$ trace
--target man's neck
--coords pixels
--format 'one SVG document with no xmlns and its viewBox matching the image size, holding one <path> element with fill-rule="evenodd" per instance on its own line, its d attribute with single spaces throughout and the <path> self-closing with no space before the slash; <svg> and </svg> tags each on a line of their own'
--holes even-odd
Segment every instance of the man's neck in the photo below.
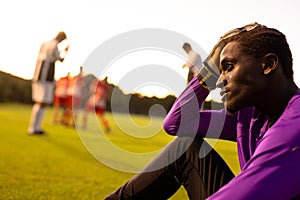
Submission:
<svg viewBox="0 0 300 200">
<path fill-rule="evenodd" d="M 272 93 L 268 99 L 270 100 L 267 103 L 266 101 L 263 103 L 257 106 L 257 108 L 269 118 L 269 122 L 268 126 L 271 127 L 278 119 L 281 116 L 290 100 L 299 90 L 299 89 L 293 81 L 292 83 L 288 84 L 288 87 L 282 87 L 278 88 L 270 92 Z"/>
</svg>

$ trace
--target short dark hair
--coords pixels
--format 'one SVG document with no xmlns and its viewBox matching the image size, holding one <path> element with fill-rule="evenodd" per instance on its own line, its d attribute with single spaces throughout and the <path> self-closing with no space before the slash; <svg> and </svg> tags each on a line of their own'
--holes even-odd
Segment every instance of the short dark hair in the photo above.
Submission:
<svg viewBox="0 0 300 200">
<path fill-rule="evenodd" d="M 58 41 L 62 41 L 68 37 L 66 36 L 65 32 L 61 31 L 60 32 L 59 31 L 56 37 L 56 38 Z"/>
<path fill-rule="evenodd" d="M 258 58 L 265 55 L 269 53 L 273 53 L 277 55 L 282 66 L 283 70 L 285 74 L 288 79 L 293 79 L 293 60 L 291 51 L 285 35 L 276 29 L 265 27 L 267 26 L 260 26 L 248 32 L 243 32 L 233 37 L 231 41 L 236 41 L 240 43 L 244 47 L 245 52 L 251 55 L 255 58 Z"/>
<path fill-rule="evenodd" d="M 188 50 L 192 49 L 190 44 L 186 42 L 185 42 L 182 47 L 182 48 L 186 50 L 186 49 L 190 49 Z"/>
</svg>

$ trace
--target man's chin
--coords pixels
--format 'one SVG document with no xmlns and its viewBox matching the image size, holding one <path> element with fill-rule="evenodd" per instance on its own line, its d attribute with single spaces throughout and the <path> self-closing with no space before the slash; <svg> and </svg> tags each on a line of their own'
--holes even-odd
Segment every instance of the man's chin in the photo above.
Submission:
<svg viewBox="0 0 300 200">
<path fill-rule="evenodd" d="M 227 104 L 229 103 L 225 102 L 225 109 L 228 114 L 233 114 L 237 112 L 239 110 L 237 109 L 233 106 L 231 105 L 233 104 Z"/>
<path fill-rule="evenodd" d="M 230 111 L 226 109 L 227 114 L 232 115 L 233 115 L 237 112 L 235 111 Z"/>
</svg>

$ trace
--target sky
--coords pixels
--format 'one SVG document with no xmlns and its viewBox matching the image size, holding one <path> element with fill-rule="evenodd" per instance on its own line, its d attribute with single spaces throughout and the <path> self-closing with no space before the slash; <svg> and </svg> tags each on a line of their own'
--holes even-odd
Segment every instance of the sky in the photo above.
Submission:
<svg viewBox="0 0 300 200">
<path fill-rule="evenodd" d="M 176 34 L 182 35 L 198 44 L 207 55 L 222 35 L 229 30 L 254 22 L 278 29 L 285 34 L 293 54 L 294 64 L 295 82 L 300 86 L 300 27 L 298 26 L 300 17 L 300 3 L 296 0 L 266 0 L 262 1 L 254 0 L 250 1 L 232 0 L 223 1 L 211 0 L 207 1 L 193 0 L 83 0 L 64 1 L 60 0 L 29 0 L 25 1 L 19 0 L 11 0 L 9 1 L 1 1 L 0 6 L 1 33 L 0 42 L 0 70 L 27 79 L 32 79 L 39 48 L 42 42 L 54 38 L 58 31 L 65 31 L 70 45 L 69 51 L 63 63 L 59 63 L 56 69 L 56 80 L 69 72 L 75 76 L 79 71 L 79 67 L 83 65 L 86 74 L 91 72 L 84 65 L 89 57 L 99 46 L 103 46 L 117 36 L 127 32 L 142 29 L 157 29 L 168 30 Z M 167 66 L 169 71 L 173 71 L 182 76 L 176 83 L 180 91 L 186 86 L 185 79 L 187 71 L 181 67 L 185 62 L 184 58 L 173 53 L 155 49 L 143 49 L 129 52 L 121 55 L 110 63 L 109 69 L 105 72 L 111 82 L 115 84 L 121 84 L 120 80 L 130 72 L 134 67 L 145 66 L 151 64 Z M 143 89 L 136 87 L 147 96 L 162 96 L 169 93 L 179 93 L 165 86 L 146 84 Z M 178 41 L 178 49 L 184 53 L 180 46 L 184 41 Z M 168 73 L 163 75 L 168 80 Z M 154 72 L 147 76 L 155 76 Z M 107 56 L 104 51 L 103 57 Z"/>
</svg>

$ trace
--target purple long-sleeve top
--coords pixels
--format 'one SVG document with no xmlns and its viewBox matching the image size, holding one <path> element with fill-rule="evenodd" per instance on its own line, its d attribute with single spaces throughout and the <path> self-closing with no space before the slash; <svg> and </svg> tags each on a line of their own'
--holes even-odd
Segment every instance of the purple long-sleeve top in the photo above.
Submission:
<svg viewBox="0 0 300 200">
<path fill-rule="evenodd" d="M 238 155 L 241 169 L 241 172 L 226 185 L 207 199 L 241 199 L 245 200 L 270 199 L 291 199 L 300 194 L 300 91 L 292 97 L 281 116 L 271 128 L 267 129 L 268 118 L 253 107 L 246 108 L 233 115 L 228 114 L 224 109 L 220 110 L 201 110 L 201 105 L 204 101 L 210 92 L 202 86 L 195 77 L 183 92 L 177 99 L 164 121 L 164 128 L 166 132 L 172 135 L 183 136 L 197 135 L 201 137 L 223 139 L 237 142 Z"/>
</svg>

